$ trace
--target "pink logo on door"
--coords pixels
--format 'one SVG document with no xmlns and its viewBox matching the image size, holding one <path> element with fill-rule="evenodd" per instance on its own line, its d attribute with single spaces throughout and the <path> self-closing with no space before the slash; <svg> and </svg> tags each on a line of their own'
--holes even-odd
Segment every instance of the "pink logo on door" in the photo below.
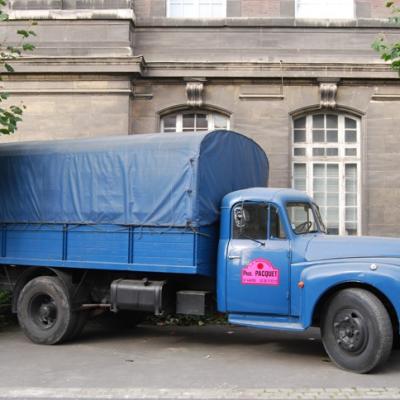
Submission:
<svg viewBox="0 0 400 400">
<path fill-rule="evenodd" d="M 280 283 L 280 273 L 279 269 L 275 268 L 269 260 L 259 258 L 250 262 L 246 267 L 242 269 L 241 274 L 241 283 L 244 285 L 257 285 L 278 286 Z"/>
</svg>

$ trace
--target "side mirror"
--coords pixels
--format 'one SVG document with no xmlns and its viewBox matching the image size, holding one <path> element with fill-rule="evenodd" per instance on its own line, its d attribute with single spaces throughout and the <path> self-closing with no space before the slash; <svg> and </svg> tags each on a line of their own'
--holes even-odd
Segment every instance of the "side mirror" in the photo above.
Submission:
<svg viewBox="0 0 400 400">
<path fill-rule="evenodd" d="M 243 204 L 239 206 L 235 207 L 233 213 L 235 226 L 241 230 L 245 227 L 247 222 L 249 222 L 250 217 L 248 211 L 244 209 Z"/>
</svg>

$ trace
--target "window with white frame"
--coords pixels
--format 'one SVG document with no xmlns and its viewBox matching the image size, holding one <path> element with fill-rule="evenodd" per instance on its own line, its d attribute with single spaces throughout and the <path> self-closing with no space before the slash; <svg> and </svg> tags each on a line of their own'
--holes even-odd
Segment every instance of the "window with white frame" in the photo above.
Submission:
<svg viewBox="0 0 400 400">
<path fill-rule="evenodd" d="M 361 235 L 361 187 L 360 180 L 361 176 L 360 165 L 360 120 L 353 116 L 342 114 L 320 113 L 294 118 L 292 139 L 293 147 L 293 188 L 308 192 L 314 199 L 319 206 L 329 234 L 354 235 Z"/>
<path fill-rule="evenodd" d="M 226 0 L 167 0 L 167 17 L 176 18 L 222 18 L 226 17 Z"/>
<path fill-rule="evenodd" d="M 355 15 L 354 4 L 354 0 L 296 0 L 295 12 L 296 18 L 321 19 L 353 19 Z"/>
<path fill-rule="evenodd" d="M 196 132 L 207 131 L 217 129 L 229 129 L 229 118 L 222 114 L 214 112 L 200 111 L 192 112 L 194 111 L 187 111 L 183 112 L 174 113 L 163 116 L 161 120 L 161 132 Z"/>
</svg>

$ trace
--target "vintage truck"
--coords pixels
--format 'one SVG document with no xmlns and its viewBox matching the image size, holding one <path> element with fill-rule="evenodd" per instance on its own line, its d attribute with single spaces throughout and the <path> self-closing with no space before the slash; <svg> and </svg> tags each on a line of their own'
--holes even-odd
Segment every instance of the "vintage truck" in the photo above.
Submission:
<svg viewBox="0 0 400 400">
<path fill-rule="evenodd" d="M 262 149 L 249 138 L 228 130 L 203 133 L 138 135 L 124 137 L 10 144 L 0 146 L 0 282 L 13 292 L 12 307 L 26 336 L 37 344 L 57 344 L 77 337 L 91 313 L 101 310 L 121 321 L 136 322 L 145 313 L 161 314 L 168 312 L 199 315 L 205 314 L 215 303 L 233 324 L 276 330 L 303 331 L 312 326 L 321 327 L 323 344 L 332 361 L 342 368 L 361 373 L 371 371 L 386 361 L 399 337 L 400 295 L 400 239 L 368 237 L 341 237 L 327 235 L 318 207 L 308 195 L 296 190 L 267 188 L 268 160 Z"/>
</svg>

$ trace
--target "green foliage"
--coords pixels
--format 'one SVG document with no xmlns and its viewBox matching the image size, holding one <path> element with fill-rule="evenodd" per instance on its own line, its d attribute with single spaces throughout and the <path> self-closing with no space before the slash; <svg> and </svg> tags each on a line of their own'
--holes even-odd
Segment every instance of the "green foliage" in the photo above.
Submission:
<svg viewBox="0 0 400 400">
<path fill-rule="evenodd" d="M 0 305 L 7 304 L 9 304 L 11 300 L 10 294 L 9 292 L 0 290 Z"/>
<path fill-rule="evenodd" d="M 205 316 L 180 315 L 176 314 L 169 314 L 165 316 L 149 316 L 146 321 L 151 324 L 162 326 L 191 326 L 195 325 L 200 326 L 211 324 L 215 325 L 227 325 L 228 323 L 227 319 L 225 314 L 215 313 Z"/>
<path fill-rule="evenodd" d="M 396 71 L 400 74 L 400 42 L 389 43 L 384 35 L 380 35 L 372 44 L 372 48 L 378 52 L 383 60 L 391 63 L 392 69 Z M 397 1 L 386 1 L 385 5 L 391 12 L 391 17 L 389 18 L 391 22 L 400 25 L 400 8 L 397 3 Z"/>
<path fill-rule="evenodd" d="M 15 46 L 5 45 L 5 43 L 0 43 L 0 66 L 9 74 L 15 73 L 13 66 L 9 63 L 21 57 L 24 52 L 31 52 L 36 48 L 33 44 L 26 42 L 26 39 L 36 35 L 34 31 L 29 29 L 20 29 L 16 32 L 20 39 L 20 43 Z M 22 121 L 22 116 L 25 106 L 22 104 L 18 106 L 14 105 L 4 105 L 4 103 L 9 97 L 8 93 L 4 92 L 2 87 L 0 87 L 0 134 L 10 135 L 16 131 L 18 123 Z M 3 9 L 6 5 L 6 0 L 0 0 L 0 23 L 7 23 L 8 19 L 8 14 Z M 35 25 L 35 22 L 31 22 L 31 26 Z M 0 74 L 0 82 L 3 78 Z"/>
<path fill-rule="evenodd" d="M 10 292 L 0 290 L 0 329 L 5 326 L 9 325 L 13 323 L 13 319 L 11 315 L 10 305 L 11 301 L 11 296 Z"/>
</svg>

